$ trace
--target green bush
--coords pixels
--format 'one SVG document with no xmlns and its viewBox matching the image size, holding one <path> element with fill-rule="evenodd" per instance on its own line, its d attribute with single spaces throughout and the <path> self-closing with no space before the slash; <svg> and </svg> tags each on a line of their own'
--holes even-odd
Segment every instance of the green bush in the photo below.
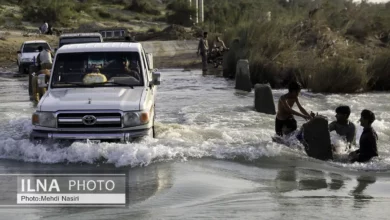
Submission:
<svg viewBox="0 0 390 220">
<path fill-rule="evenodd" d="M 157 27 L 152 27 L 150 28 L 149 28 L 147 32 L 152 33 L 156 33 L 161 31 L 162 30 Z"/>
<path fill-rule="evenodd" d="M 115 19 L 120 22 L 128 22 L 129 20 L 130 19 L 124 16 L 118 15 L 119 16 L 115 16 Z"/>
<path fill-rule="evenodd" d="M 149 1 L 147 0 L 133 0 L 131 4 L 130 5 L 126 7 L 126 10 L 134 11 L 135 12 L 148 14 L 155 15 L 161 15 L 161 13 L 157 8 L 156 10 L 156 6 Z"/>
<path fill-rule="evenodd" d="M 75 3 L 74 10 L 79 13 L 80 12 L 84 11 L 85 12 L 91 12 L 91 8 L 92 6 L 95 2 L 95 0 L 89 0 L 87 1 L 79 2 Z"/>
<path fill-rule="evenodd" d="M 309 87 L 313 92 L 330 93 L 354 93 L 362 89 L 365 89 L 368 81 L 366 70 L 363 65 L 358 64 L 357 61 L 344 58 L 333 58 L 322 62 L 317 64 L 317 67 L 313 73 L 311 78 L 309 82 Z"/>
<path fill-rule="evenodd" d="M 368 67 L 367 73 L 370 78 L 369 87 L 373 90 L 390 90 L 390 53 L 389 51 L 378 54 L 378 55 L 373 59 Z"/>
<path fill-rule="evenodd" d="M 112 18 L 112 14 L 108 12 L 103 10 L 104 9 L 98 9 L 97 12 L 99 17 L 105 19 L 107 19 Z"/>
<path fill-rule="evenodd" d="M 389 54 L 380 55 L 368 68 L 368 75 L 364 62 L 371 59 L 377 49 L 372 37 L 383 36 L 390 31 L 390 7 L 382 5 L 362 3 L 358 5 L 346 0 L 329 0 L 318 3 L 322 6 L 312 18 L 308 18 L 308 13 L 312 8 L 312 4 L 304 0 L 295 0 L 290 2 L 265 0 L 260 2 L 249 0 L 234 1 L 212 0 L 205 2 L 205 23 L 201 26 L 203 30 L 221 33 L 231 50 L 225 57 L 224 70 L 224 76 L 234 77 L 236 61 L 243 58 L 249 60 L 252 83 L 270 83 L 272 87 L 277 88 L 285 86 L 292 80 L 297 80 L 314 92 L 351 93 L 369 88 L 390 90 L 389 70 L 390 61 Z M 268 11 L 272 11 L 271 21 L 267 22 L 262 16 Z M 238 44 L 233 47 L 231 43 L 234 39 L 238 39 Z M 377 45 L 385 46 L 383 38 Z M 367 47 L 368 42 L 373 42 Z"/>
<path fill-rule="evenodd" d="M 54 1 L 48 0 L 37 0 L 35 1 L 27 1 L 22 5 L 23 19 L 27 21 L 40 22 L 48 21 L 51 24 L 55 24 L 67 26 L 70 24 L 70 20 L 75 17 L 76 13 L 75 12 L 75 1 L 69 0 Z"/>
<path fill-rule="evenodd" d="M 175 0 L 170 2 L 167 6 L 167 8 L 169 11 L 166 16 L 166 19 L 168 23 L 181 25 L 184 26 L 193 26 L 193 21 L 189 18 L 195 18 L 196 12 L 196 10 L 190 6 L 187 0 Z"/>
<path fill-rule="evenodd" d="M 166 16 L 160 16 L 156 17 L 152 19 L 153 21 L 162 22 L 167 22 L 167 20 Z"/>
</svg>

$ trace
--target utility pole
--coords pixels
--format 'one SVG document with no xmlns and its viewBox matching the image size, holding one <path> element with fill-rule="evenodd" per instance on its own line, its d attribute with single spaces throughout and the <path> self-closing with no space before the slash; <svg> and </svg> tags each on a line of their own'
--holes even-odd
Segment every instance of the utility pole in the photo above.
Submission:
<svg viewBox="0 0 390 220">
<path fill-rule="evenodd" d="M 195 0 L 195 4 L 196 16 L 195 23 L 198 24 L 199 22 L 199 1 L 197 0 Z"/>
<path fill-rule="evenodd" d="M 199 0 L 199 19 L 202 24 L 204 21 L 204 0 Z"/>
<path fill-rule="evenodd" d="M 193 6 L 192 5 L 192 0 L 189 0 L 189 6 L 192 11 Z M 192 15 L 190 15 L 190 20 L 192 20 Z"/>
<path fill-rule="evenodd" d="M 194 2 L 191 0 L 188 1 L 191 8 L 193 8 L 195 3 L 195 19 L 194 23 L 198 24 L 199 23 L 201 22 L 202 24 L 204 21 L 204 0 L 194 0 Z M 193 20 L 192 16 L 190 14 L 190 20 Z"/>
</svg>

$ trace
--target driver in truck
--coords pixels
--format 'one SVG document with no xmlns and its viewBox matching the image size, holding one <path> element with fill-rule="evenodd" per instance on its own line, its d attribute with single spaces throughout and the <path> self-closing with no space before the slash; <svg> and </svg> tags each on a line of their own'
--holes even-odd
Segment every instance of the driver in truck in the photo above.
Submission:
<svg viewBox="0 0 390 220">
<path fill-rule="evenodd" d="M 104 69 L 109 70 L 113 70 L 117 68 L 121 69 L 121 71 L 115 71 L 114 76 L 119 77 L 126 77 L 131 76 L 138 80 L 140 80 L 140 70 L 138 62 L 134 60 L 129 61 L 128 58 L 124 57 L 120 57 L 109 62 L 105 65 Z"/>
<path fill-rule="evenodd" d="M 140 78 L 140 74 L 139 76 L 140 69 L 138 64 L 137 61 L 131 61 L 131 64 L 128 59 L 124 58 L 123 59 L 123 64 L 124 72 L 127 76 L 129 75 L 137 79 L 138 81 Z"/>
</svg>

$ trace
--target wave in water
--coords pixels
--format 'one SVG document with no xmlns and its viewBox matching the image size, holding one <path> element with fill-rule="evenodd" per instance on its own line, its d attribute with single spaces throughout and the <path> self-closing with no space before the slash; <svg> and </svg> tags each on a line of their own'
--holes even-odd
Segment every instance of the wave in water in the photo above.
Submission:
<svg viewBox="0 0 390 220">
<path fill-rule="evenodd" d="M 59 142 L 48 144 L 32 144 L 26 137 L 31 130 L 31 124 L 28 117 L 16 120 L 11 120 L 9 124 L 10 129 L 0 135 L 0 158 L 42 163 L 87 163 L 91 164 L 103 162 L 119 166 L 146 166 L 151 163 L 175 160 L 185 161 L 191 158 L 200 158 L 209 157 L 219 159 L 243 159 L 249 161 L 258 161 L 265 157 L 289 157 L 298 159 L 307 157 L 295 138 L 290 140 L 292 144 L 291 148 L 272 142 L 271 137 L 272 132 L 263 131 L 256 133 L 241 132 L 236 130 L 228 131 L 210 127 L 206 128 L 199 126 L 191 125 L 165 124 L 157 123 L 157 139 L 147 138 L 138 142 L 126 144 L 112 143 L 75 142 L 69 146 L 65 146 Z M 332 162 L 333 165 L 355 169 L 382 170 L 390 168 L 390 158 L 379 158 L 368 164 L 346 164 L 339 162 Z M 332 142 L 338 146 L 338 159 L 347 156 L 346 145 L 342 138 L 332 132 Z"/>
</svg>

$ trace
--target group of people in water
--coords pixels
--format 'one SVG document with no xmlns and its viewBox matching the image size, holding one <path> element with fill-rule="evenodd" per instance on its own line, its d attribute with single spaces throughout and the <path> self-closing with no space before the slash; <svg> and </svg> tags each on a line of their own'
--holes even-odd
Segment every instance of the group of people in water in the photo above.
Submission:
<svg viewBox="0 0 390 220">
<path fill-rule="evenodd" d="M 288 135 L 297 130 L 297 122 L 293 115 L 301 117 L 307 120 L 310 120 L 315 117 L 314 113 L 308 113 L 301 105 L 298 97 L 301 91 L 301 85 L 297 82 L 291 82 L 288 87 L 288 93 L 281 96 L 278 102 L 278 109 L 275 121 L 275 130 L 277 135 L 282 136 Z M 364 129 L 359 141 L 359 149 L 350 153 L 349 158 L 350 162 L 368 162 L 372 158 L 378 155 L 377 146 L 378 136 L 372 126 L 372 125 L 375 120 L 375 114 L 369 110 L 365 109 L 361 111 L 359 123 Z M 329 124 L 329 131 L 336 131 L 337 134 L 344 137 L 348 143 L 349 147 L 356 144 L 356 127 L 349 119 L 351 111 L 349 106 L 342 105 L 336 108 L 336 120 Z M 300 112 L 293 110 L 294 103 L 298 106 Z"/>
</svg>

